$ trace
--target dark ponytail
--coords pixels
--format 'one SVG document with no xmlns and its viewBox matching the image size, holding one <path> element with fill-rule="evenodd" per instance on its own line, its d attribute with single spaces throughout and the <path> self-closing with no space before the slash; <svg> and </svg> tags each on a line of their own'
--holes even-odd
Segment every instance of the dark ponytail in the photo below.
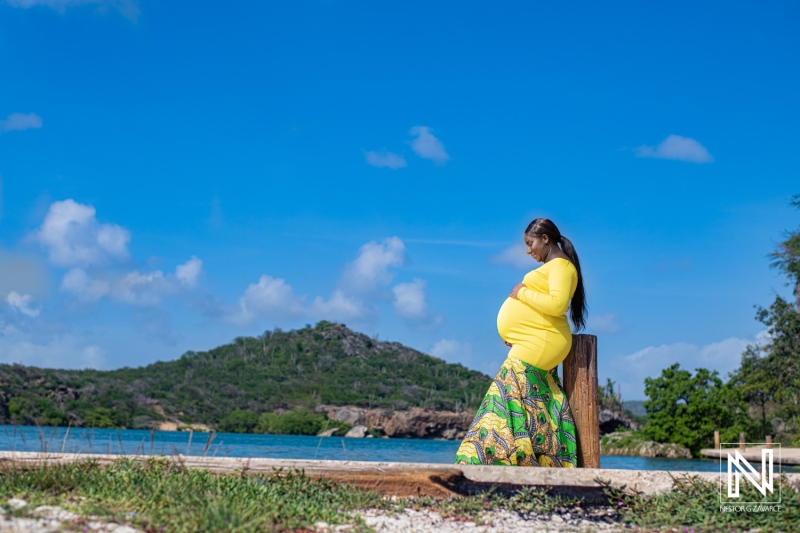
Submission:
<svg viewBox="0 0 800 533">
<path fill-rule="evenodd" d="M 587 310 L 586 297 L 578 254 L 570 240 L 563 236 L 553 222 L 548 219 L 542 218 L 538 218 L 529 224 L 525 232 L 526 234 L 538 236 L 544 235 L 548 235 L 550 241 L 559 245 L 564 252 L 575 267 L 578 275 L 577 286 L 570 305 L 570 315 L 576 332 L 584 329 L 587 316 Z"/>
</svg>

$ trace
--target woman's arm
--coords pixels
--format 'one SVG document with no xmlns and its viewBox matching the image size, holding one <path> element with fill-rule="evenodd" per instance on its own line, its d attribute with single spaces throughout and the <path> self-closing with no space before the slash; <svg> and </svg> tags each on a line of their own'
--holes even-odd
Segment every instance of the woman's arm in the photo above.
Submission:
<svg viewBox="0 0 800 533">
<path fill-rule="evenodd" d="M 529 289 L 523 285 L 517 290 L 516 298 L 542 313 L 554 316 L 562 315 L 568 310 L 571 294 L 576 281 L 576 274 L 569 264 L 562 266 L 554 267 L 548 275 L 549 295 Z"/>
</svg>

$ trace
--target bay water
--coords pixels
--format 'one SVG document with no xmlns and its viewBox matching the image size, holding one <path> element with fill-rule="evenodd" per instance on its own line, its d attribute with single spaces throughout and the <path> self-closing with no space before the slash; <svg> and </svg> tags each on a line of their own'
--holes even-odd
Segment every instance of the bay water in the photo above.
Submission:
<svg viewBox="0 0 800 533">
<path fill-rule="evenodd" d="M 460 441 L 408 439 L 357 438 L 249 434 L 188 432 L 120 429 L 97 429 L 0 425 L 0 451 L 49 452 L 140 455 L 184 455 L 214 457 L 243 457 L 280 459 L 373 461 L 453 464 Z M 720 472 L 719 459 L 678 459 L 610 456 L 602 455 L 600 468 L 617 469 Z M 783 467 L 786 472 L 798 470 Z"/>
</svg>

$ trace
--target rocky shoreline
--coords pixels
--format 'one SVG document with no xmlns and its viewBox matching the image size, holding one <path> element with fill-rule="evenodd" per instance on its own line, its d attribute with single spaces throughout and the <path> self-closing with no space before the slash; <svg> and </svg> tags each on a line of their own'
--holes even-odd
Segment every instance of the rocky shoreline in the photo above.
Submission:
<svg viewBox="0 0 800 533">
<path fill-rule="evenodd" d="M 354 430 L 360 426 L 364 428 L 347 436 L 368 436 L 367 430 L 371 430 L 381 436 L 392 438 L 407 438 L 453 440 L 463 439 L 468 427 L 474 416 L 471 412 L 438 411 L 428 410 L 416 407 L 406 410 L 369 409 L 353 406 L 320 405 L 317 410 L 324 413 L 333 422 L 339 422 L 352 426 Z"/>
<path fill-rule="evenodd" d="M 680 458 L 691 459 L 692 457 L 690 450 L 682 445 L 673 443 L 659 443 L 652 441 L 642 440 L 636 433 L 629 431 L 619 431 L 604 435 L 601 439 L 601 454 L 606 455 L 651 457 Z"/>
</svg>

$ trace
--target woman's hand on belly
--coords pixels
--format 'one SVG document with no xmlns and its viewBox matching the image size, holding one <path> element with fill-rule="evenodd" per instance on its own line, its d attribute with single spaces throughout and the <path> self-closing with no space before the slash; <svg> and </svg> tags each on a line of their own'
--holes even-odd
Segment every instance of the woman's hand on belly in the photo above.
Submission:
<svg viewBox="0 0 800 533">
<path fill-rule="evenodd" d="M 525 285 L 521 283 L 514 286 L 514 287 L 509 295 L 511 298 L 518 299 L 518 293 L 521 288 L 525 287 Z"/>
</svg>

